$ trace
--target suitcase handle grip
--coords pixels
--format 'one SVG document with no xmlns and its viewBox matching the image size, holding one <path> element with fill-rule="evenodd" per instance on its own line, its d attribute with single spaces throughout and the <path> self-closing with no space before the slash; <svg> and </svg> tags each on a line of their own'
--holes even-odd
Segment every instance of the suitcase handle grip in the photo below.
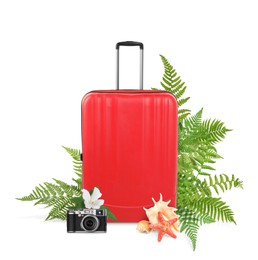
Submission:
<svg viewBox="0 0 258 260">
<path fill-rule="evenodd" d="M 116 85 L 116 89 L 119 90 L 119 47 L 122 46 L 139 46 L 140 48 L 140 85 L 139 89 L 142 90 L 143 90 L 143 47 L 144 47 L 143 43 L 139 42 L 131 41 L 126 41 L 124 42 L 119 42 L 116 44 L 117 56 L 117 72 Z"/>
<path fill-rule="evenodd" d="M 139 42 L 131 41 L 126 41 L 122 42 L 118 42 L 116 45 L 116 49 L 119 49 L 120 46 L 139 46 L 141 50 L 142 48 L 143 50 L 144 46 L 143 43 Z"/>
</svg>

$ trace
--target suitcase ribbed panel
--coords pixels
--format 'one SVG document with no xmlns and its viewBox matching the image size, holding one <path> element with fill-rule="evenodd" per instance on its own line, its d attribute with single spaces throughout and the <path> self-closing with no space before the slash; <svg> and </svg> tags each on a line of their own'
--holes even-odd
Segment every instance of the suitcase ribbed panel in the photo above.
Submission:
<svg viewBox="0 0 258 260">
<path fill-rule="evenodd" d="M 176 202 L 177 168 L 177 106 L 175 98 L 170 93 L 162 91 L 95 91 L 85 95 L 82 101 L 82 141 L 83 163 L 83 187 L 89 190 L 98 185 L 105 203 L 121 222 L 135 222 L 146 218 L 144 207 L 150 208 L 153 204 L 151 198 L 159 200 L 159 193 L 162 193 L 164 200 L 171 200 L 170 206 L 175 206 Z"/>
</svg>

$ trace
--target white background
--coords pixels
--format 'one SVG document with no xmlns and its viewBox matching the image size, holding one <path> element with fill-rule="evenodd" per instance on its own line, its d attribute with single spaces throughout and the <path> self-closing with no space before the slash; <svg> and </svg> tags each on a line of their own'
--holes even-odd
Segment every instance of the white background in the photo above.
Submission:
<svg viewBox="0 0 258 260">
<path fill-rule="evenodd" d="M 257 259 L 256 243 L 257 239 L 257 180 L 257 96 L 255 92 L 257 85 L 258 52 L 257 27 L 258 21 L 256 1 L 206 1 L 149 1 L 116 1 L 112 0 L 87 1 L 25 0 L 21 1 L 3 0 L 0 3 L 0 97 L 1 133 L 0 137 L 1 179 L 0 197 L 1 201 L 1 255 L 6 254 L 5 259 L 71 259 L 75 257 L 104 257 L 108 259 L 156 259 L 187 259 L 223 259 L 253 255 L 252 259 Z M 245 189 L 224 193 L 223 197 L 234 210 L 237 226 L 229 224 L 213 224 L 202 227 L 199 232 L 197 250 L 193 253 L 188 240 L 181 233 L 176 240 L 166 237 L 158 244 L 156 232 L 149 235 L 137 233 L 134 224 L 109 224 L 107 234 L 67 234 L 65 222 L 43 222 L 48 212 L 30 203 L 17 201 L 13 198 L 27 195 L 35 185 L 55 177 L 69 182 L 73 176 L 71 160 L 61 146 L 80 148 L 80 104 L 82 96 L 90 90 L 115 88 L 115 43 L 124 40 L 142 41 L 145 45 L 144 88 L 158 87 L 163 71 L 159 54 L 165 55 L 175 67 L 188 86 L 187 93 L 191 98 L 187 106 L 195 112 L 204 106 L 204 118 L 215 117 L 225 121 L 228 127 L 234 129 L 217 149 L 225 157 L 216 164 L 217 173 L 234 174 L 243 180 Z M 138 87 L 137 76 L 129 77 L 134 73 L 126 72 L 124 61 L 121 87 Z M 128 47 L 128 65 L 138 63 L 137 50 Z M 127 53 L 123 47 L 123 54 Z"/>
</svg>

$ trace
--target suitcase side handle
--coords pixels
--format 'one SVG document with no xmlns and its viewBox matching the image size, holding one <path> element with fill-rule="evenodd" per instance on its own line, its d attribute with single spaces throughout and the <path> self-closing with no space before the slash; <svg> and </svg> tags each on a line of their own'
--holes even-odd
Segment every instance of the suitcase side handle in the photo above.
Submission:
<svg viewBox="0 0 258 260">
<path fill-rule="evenodd" d="M 139 46 L 140 48 L 140 84 L 139 89 L 142 90 L 143 90 L 143 50 L 144 46 L 143 43 L 139 42 L 131 41 L 126 41 L 124 42 L 119 42 L 116 44 L 117 56 L 117 64 L 116 85 L 116 89 L 119 90 L 119 47 L 122 46 Z"/>
</svg>

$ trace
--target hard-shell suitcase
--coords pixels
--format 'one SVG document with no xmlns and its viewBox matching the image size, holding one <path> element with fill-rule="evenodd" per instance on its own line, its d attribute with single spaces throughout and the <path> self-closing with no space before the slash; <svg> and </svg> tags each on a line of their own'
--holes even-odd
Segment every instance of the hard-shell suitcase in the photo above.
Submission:
<svg viewBox="0 0 258 260">
<path fill-rule="evenodd" d="M 177 104 L 173 95 L 166 91 L 150 90 L 143 90 L 143 44 L 136 42 L 121 42 L 116 45 L 117 53 L 117 90 L 102 90 L 89 92 L 82 98 L 82 144 L 83 166 L 83 188 L 90 190 L 96 186 L 100 189 L 106 206 L 113 212 L 119 222 L 136 222 L 146 218 L 144 208 L 152 207 L 152 197 L 158 201 L 161 192 L 165 201 L 171 200 L 170 205 L 175 207 L 176 201 L 177 173 Z M 139 46 L 141 59 L 140 90 L 119 90 L 119 46 Z"/>
</svg>

